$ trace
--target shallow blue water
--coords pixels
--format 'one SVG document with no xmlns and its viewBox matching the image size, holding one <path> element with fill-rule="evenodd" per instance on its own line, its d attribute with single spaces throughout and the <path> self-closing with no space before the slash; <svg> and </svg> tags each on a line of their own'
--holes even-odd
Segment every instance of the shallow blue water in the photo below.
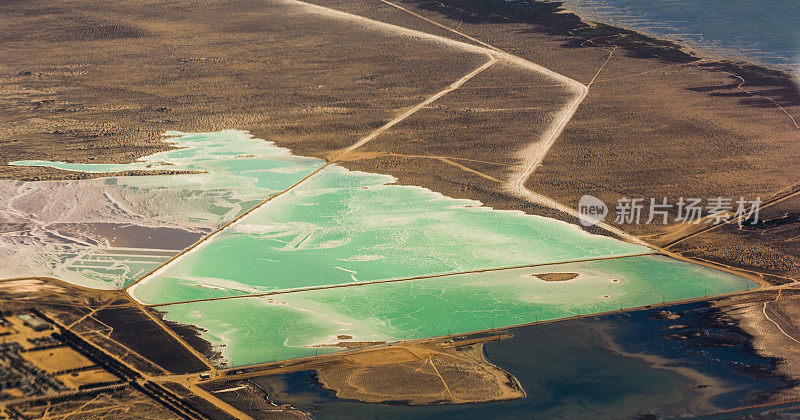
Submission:
<svg viewBox="0 0 800 420">
<path fill-rule="evenodd" d="M 742 0 L 565 0 L 565 7 L 592 21 L 613 24 L 674 41 L 709 55 L 742 59 L 800 74 L 800 0 L 779 0 L 764 2 Z"/>
</svg>

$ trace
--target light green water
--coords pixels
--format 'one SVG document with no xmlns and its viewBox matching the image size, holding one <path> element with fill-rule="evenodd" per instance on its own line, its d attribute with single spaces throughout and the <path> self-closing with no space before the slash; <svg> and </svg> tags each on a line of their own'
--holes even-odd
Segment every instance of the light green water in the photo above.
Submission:
<svg viewBox="0 0 800 420">
<path fill-rule="evenodd" d="M 281 191 L 323 164 L 322 160 L 292 155 L 288 149 L 277 147 L 273 143 L 254 138 L 246 132 L 235 130 L 225 130 L 211 133 L 185 133 L 177 131 L 168 131 L 163 135 L 171 137 L 163 141 L 176 148 L 143 157 L 135 162 L 124 164 L 87 164 L 29 160 L 10 162 L 15 166 L 44 166 L 70 171 L 93 173 L 106 173 L 139 170 L 153 171 L 157 170 L 190 171 L 203 172 L 197 176 L 183 175 L 177 176 L 155 176 L 151 177 L 127 176 L 107 179 L 106 185 L 116 185 L 121 178 L 133 186 L 161 185 L 166 188 L 173 184 L 178 184 L 187 190 L 212 190 L 217 189 L 232 190 L 229 195 L 238 194 L 262 200 L 266 197 L 260 189 Z M 246 192 L 244 188 L 255 189 L 252 194 Z"/>
<path fill-rule="evenodd" d="M 452 199 L 423 188 L 394 185 L 392 177 L 347 170 L 337 166 L 330 166 L 293 190 L 274 199 L 182 257 L 157 274 L 132 288 L 131 293 L 142 302 L 152 304 L 280 290 L 437 274 L 649 252 L 647 248 L 603 236 L 588 234 L 574 225 L 548 218 L 486 208 L 474 201 Z"/>
<path fill-rule="evenodd" d="M 651 250 L 604 236 L 589 234 L 572 224 L 520 212 L 492 210 L 474 201 L 450 198 L 420 187 L 395 185 L 391 176 L 356 172 L 332 164 L 285 194 L 281 194 L 128 290 L 138 301 L 153 304 L 333 285 L 354 286 L 285 293 L 263 298 L 248 297 L 163 306 L 167 320 L 200 326 L 203 336 L 221 350 L 227 364 L 240 365 L 305 356 L 338 348 L 317 346 L 335 344 L 341 334 L 358 342 L 421 338 L 512 325 L 741 290 L 749 287 L 750 281 L 723 272 L 658 256 L 634 256 Z M 53 235 L 47 224 L 129 223 L 137 226 L 211 230 L 291 186 L 324 164 L 318 159 L 291 156 L 288 151 L 238 131 L 196 134 L 168 133 L 179 136 L 168 141 L 181 148 L 155 154 L 128 165 L 92 165 L 31 161 L 14 163 L 94 172 L 167 169 L 203 173 L 166 176 L 118 177 L 77 182 L 33 183 L 0 183 L 0 194 L 11 195 L 7 209 L 0 203 L 0 216 L 9 217 L 27 212 L 42 224 L 40 239 L 28 243 L 12 236 L 11 247 L 0 246 L 0 258 L 24 262 L 24 274 L 52 276 L 96 288 L 122 287 L 174 255 L 167 250 L 127 248 L 120 250 Z M 624 258 L 497 271 L 379 284 L 364 284 L 360 282 L 619 256 Z M 575 280 L 548 283 L 530 275 L 550 272 L 580 273 Z M 48 211 L 47 201 L 66 203 L 67 215 Z M 0 276 L 9 276 L 7 266 L 0 267 Z"/>
<path fill-rule="evenodd" d="M 204 329 L 202 336 L 220 349 L 228 364 L 236 366 L 307 356 L 339 349 L 315 346 L 336 343 L 339 335 L 352 336 L 351 341 L 378 341 L 423 338 L 599 312 L 742 290 L 753 285 L 749 280 L 716 270 L 659 256 L 641 256 L 598 261 L 506 270 L 476 274 L 455 275 L 437 278 L 287 293 L 263 297 L 248 297 L 159 307 L 170 321 L 192 324 Z M 541 281 L 531 273 L 580 273 L 574 280 L 555 282 Z"/>
</svg>

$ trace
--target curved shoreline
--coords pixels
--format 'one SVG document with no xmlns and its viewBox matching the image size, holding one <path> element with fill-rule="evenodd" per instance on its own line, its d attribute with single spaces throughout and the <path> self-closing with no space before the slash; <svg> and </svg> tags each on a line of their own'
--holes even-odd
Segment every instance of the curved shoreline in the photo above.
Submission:
<svg viewBox="0 0 800 420">
<path fill-rule="evenodd" d="M 694 62 L 704 67 L 724 71 L 750 79 L 758 78 L 758 82 L 750 80 L 757 85 L 772 84 L 791 89 L 796 101 L 800 105 L 800 88 L 789 71 L 770 67 L 753 61 L 713 54 L 667 38 L 656 34 L 650 34 L 638 28 L 627 28 L 623 26 L 595 21 L 589 16 L 584 17 L 576 12 L 566 8 L 565 2 L 545 2 L 538 0 L 517 0 L 513 2 L 466 0 L 462 1 L 448 0 L 434 2 L 427 0 L 407 0 L 420 8 L 471 23 L 517 23 L 535 25 L 532 31 L 571 38 L 563 48 L 577 48 L 586 47 L 585 43 L 591 41 L 592 46 L 616 46 L 630 51 L 649 54 L 654 58 L 667 61 L 687 63 Z"/>
<path fill-rule="evenodd" d="M 585 21 L 605 24 L 641 33 L 652 38 L 665 40 L 681 45 L 694 55 L 718 61 L 731 61 L 755 64 L 768 69 L 790 73 L 797 73 L 800 78 L 800 56 L 791 57 L 786 51 L 772 51 L 758 48 L 752 50 L 755 54 L 736 52 L 740 49 L 735 45 L 723 46 L 723 37 L 715 36 L 709 38 L 710 34 L 703 32 L 684 32 L 690 28 L 671 24 L 672 22 L 681 23 L 678 19 L 649 19 L 643 20 L 647 17 L 612 1 L 604 1 L 562 0 L 564 10 L 579 16 Z M 766 56 L 774 56 L 784 63 L 770 63 L 762 58 Z M 771 41 L 767 39 L 758 39 L 754 38 L 749 40 L 755 45 Z M 659 33 L 658 28 L 667 28 L 668 30 Z M 703 39 L 710 39 L 713 41 L 704 43 Z M 700 36 L 697 40 L 692 35 Z M 687 26 L 692 23 L 687 21 Z M 640 15 L 642 19 L 636 19 Z M 639 25 L 639 21 L 645 22 Z"/>
</svg>

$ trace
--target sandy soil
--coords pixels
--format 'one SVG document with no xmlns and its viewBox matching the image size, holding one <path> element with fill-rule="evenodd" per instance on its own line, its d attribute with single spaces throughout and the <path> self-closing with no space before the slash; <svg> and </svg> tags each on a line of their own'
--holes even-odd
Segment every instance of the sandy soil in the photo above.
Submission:
<svg viewBox="0 0 800 420">
<path fill-rule="evenodd" d="M 0 74 L 3 81 L 0 144 L 0 161 L 24 159 L 48 159 L 85 162 L 124 162 L 166 147 L 159 140 L 164 130 L 209 131 L 230 128 L 251 130 L 263 138 L 276 141 L 300 154 L 320 154 L 346 146 L 391 118 L 397 110 L 419 102 L 486 61 L 485 56 L 359 24 L 341 24 L 339 18 L 308 12 L 303 6 L 287 2 L 218 2 L 199 9 L 187 7 L 189 2 L 152 5 L 132 1 L 113 5 L 97 2 L 53 2 L 36 6 L 36 14 L 24 4 L 3 5 L 4 19 L 18 36 L 4 40 L 4 62 Z M 43 169 L 3 167 L 0 176 L 5 178 L 44 179 L 77 176 Z"/>
<path fill-rule="evenodd" d="M 143 394 L 130 388 L 125 388 L 119 390 L 65 400 L 24 406 L 14 407 L 17 411 L 29 418 L 38 418 L 49 417 L 108 419 L 120 420 L 125 419 L 180 419 L 171 412 L 159 405 Z"/>
<path fill-rule="evenodd" d="M 76 389 L 80 386 L 118 381 L 120 379 L 112 374 L 104 370 L 97 368 L 99 369 L 88 370 L 60 375 L 56 377 L 59 380 L 71 388 Z"/>
<path fill-rule="evenodd" d="M 34 364 L 47 372 L 52 373 L 74 368 L 82 368 L 94 365 L 94 363 L 73 349 L 68 347 L 59 347 L 51 349 L 30 351 L 23 353 L 23 357 Z"/>
<path fill-rule="evenodd" d="M 680 241 L 670 246 L 670 249 L 688 256 L 695 256 L 709 258 L 724 263 L 762 272 L 769 274 L 768 278 L 774 283 L 788 283 L 800 279 L 800 229 L 798 209 L 800 198 L 795 196 L 762 208 L 760 212 L 761 223 L 754 226 L 746 224 L 741 227 L 737 224 L 729 224 Z"/>
<path fill-rule="evenodd" d="M 327 388 L 334 390 L 339 398 L 371 402 L 404 401 L 412 405 L 421 405 L 445 403 L 461 403 L 495 401 L 522 398 L 525 394 L 513 376 L 488 362 L 483 356 L 482 343 L 455 347 L 447 346 L 408 345 L 370 350 L 342 357 L 342 362 L 318 371 L 319 381 Z"/>
<path fill-rule="evenodd" d="M 577 273 L 542 273 L 540 274 L 531 275 L 541 280 L 553 282 L 568 281 L 576 278 L 581 274 Z"/>
</svg>

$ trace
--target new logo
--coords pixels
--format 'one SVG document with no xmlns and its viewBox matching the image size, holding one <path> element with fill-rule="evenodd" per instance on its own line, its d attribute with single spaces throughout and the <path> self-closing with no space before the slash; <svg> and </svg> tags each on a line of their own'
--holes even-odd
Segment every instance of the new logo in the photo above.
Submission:
<svg viewBox="0 0 800 420">
<path fill-rule="evenodd" d="M 609 211 L 605 203 L 599 199 L 591 195 L 583 195 L 580 199 L 578 205 L 579 219 L 581 224 L 586 227 L 592 226 L 604 220 Z"/>
</svg>

